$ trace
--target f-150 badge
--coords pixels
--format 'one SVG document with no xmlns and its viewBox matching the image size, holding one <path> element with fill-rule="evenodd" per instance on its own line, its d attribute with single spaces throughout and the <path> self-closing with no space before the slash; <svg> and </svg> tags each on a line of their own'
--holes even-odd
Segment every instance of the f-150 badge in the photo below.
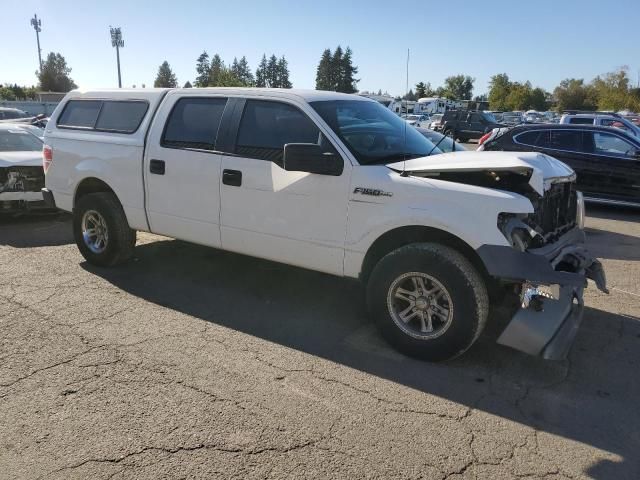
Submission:
<svg viewBox="0 0 640 480">
<path fill-rule="evenodd" d="M 353 192 L 355 194 L 359 194 L 373 196 L 385 196 L 389 197 L 393 196 L 393 192 L 386 192 L 378 189 L 374 189 L 361 187 L 356 187 Z"/>
</svg>

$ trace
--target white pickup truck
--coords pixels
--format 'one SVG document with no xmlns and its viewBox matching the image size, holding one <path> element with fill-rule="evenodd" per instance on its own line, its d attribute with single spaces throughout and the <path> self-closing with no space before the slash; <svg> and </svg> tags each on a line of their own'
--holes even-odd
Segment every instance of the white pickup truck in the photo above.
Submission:
<svg viewBox="0 0 640 480">
<path fill-rule="evenodd" d="M 470 348 L 485 326 L 493 293 L 509 290 L 521 295 L 517 309 L 497 341 L 528 353 L 554 359 L 565 357 L 582 317 L 582 293 L 589 277 L 606 290 L 602 267 L 583 247 L 583 204 L 574 184 L 575 174 L 567 165 L 540 153 L 468 152 L 441 154 L 436 146 L 379 103 L 363 97 L 327 92 L 268 89 L 214 89 L 71 91 L 60 104 L 46 126 L 43 159 L 47 179 L 43 195 L 49 204 L 73 213 L 73 230 L 80 253 L 93 265 L 114 266 L 133 256 L 137 229 L 358 280 L 366 284 L 368 309 L 390 343 L 406 354 L 432 360 L 450 359 Z"/>
</svg>

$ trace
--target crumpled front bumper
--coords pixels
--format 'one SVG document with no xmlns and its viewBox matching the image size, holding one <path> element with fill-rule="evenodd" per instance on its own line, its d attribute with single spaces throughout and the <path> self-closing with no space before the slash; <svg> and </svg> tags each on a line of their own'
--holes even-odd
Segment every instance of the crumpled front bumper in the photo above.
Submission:
<svg viewBox="0 0 640 480">
<path fill-rule="evenodd" d="M 566 358 L 582 320 L 584 307 L 583 294 L 588 279 L 593 279 L 599 289 L 607 293 L 605 273 L 600 262 L 590 254 L 583 245 L 585 238 L 583 231 L 576 228 L 566 234 L 553 244 L 523 252 L 507 246 L 484 245 L 477 250 L 490 275 L 504 281 L 522 283 L 521 306 L 500 336 L 498 342 L 529 354 L 555 360 Z"/>
</svg>

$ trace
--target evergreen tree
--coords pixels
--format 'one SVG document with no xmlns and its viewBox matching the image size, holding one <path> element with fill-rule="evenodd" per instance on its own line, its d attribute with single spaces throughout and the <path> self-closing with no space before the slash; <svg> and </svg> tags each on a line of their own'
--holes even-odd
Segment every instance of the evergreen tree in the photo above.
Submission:
<svg viewBox="0 0 640 480">
<path fill-rule="evenodd" d="M 198 57 L 196 67 L 197 75 L 195 81 L 195 87 L 205 87 L 209 85 L 211 67 L 209 61 L 209 57 L 206 51 L 202 51 L 204 52 Z"/>
<path fill-rule="evenodd" d="M 416 88 L 415 93 L 418 98 L 424 98 L 426 95 L 426 84 L 423 82 L 418 82 L 420 83 L 416 84 Z"/>
<path fill-rule="evenodd" d="M 160 66 L 154 83 L 154 87 L 159 88 L 175 88 L 179 85 L 176 76 L 172 71 L 166 59 Z"/>
<path fill-rule="evenodd" d="M 245 56 L 243 56 L 238 63 L 238 78 L 243 85 L 248 87 L 254 85 L 254 77 L 248 64 L 248 62 Z"/>
<path fill-rule="evenodd" d="M 267 87 L 267 81 L 266 77 L 267 73 L 267 61 L 266 56 L 264 53 L 263 56 L 256 71 L 255 78 L 255 83 L 256 87 Z"/>
<path fill-rule="evenodd" d="M 191 83 L 189 82 L 191 81 L 187 81 L 184 85 L 183 88 L 191 88 L 193 87 Z"/>
<path fill-rule="evenodd" d="M 283 55 L 278 62 L 278 88 L 292 88 L 292 85 L 289 79 L 288 63 Z"/>
<path fill-rule="evenodd" d="M 219 86 L 221 73 L 224 68 L 224 63 L 219 55 L 216 53 L 211 60 L 210 66 L 209 81 L 208 86 Z"/>
<path fill-rule="evenodd" d="M 382 96 L 383 94 L 381 89 L 379 89 L 377 94 L 378 96 Z"/>
<path fill-rule="evenodd" d="M 39 80 L 39 89 L 43 91 L 60 92 L 67 92 L 78 87 L 69 76 L 71 69 L 67 66 L 65 58 L 61 54 L 52 52 L 48 54 L 46 61 L 43 64 L 40 72 L 35 72 Z"/>
<path fill-rule="evenodd" d="M 268 62 L 266 70 L 266 82 L 268 87 L 273 88 L 277 88 L 280 86 L 279 83 L 278 60 L 276 56 L 272 54 Z"/>
<path fill-rule="evenodd" d="M 359 69 L 353 65 L 352 57 L 353 53 L 349 46 L 347 47 L 341 60 L 337 85 L 337 91 L 344 93 L 357 93 L 357 84 L 360 80 L 354 78 Z"/>
<path fill-rule="evenodd" d="M 343 51 L 340 45 L 335 50 L 331 59 L 330 65 L 329 76 L 329 81 L 331 86 L 330 90 L 334 91 L 338 91 L 339 84 L 343 74 L 343 67 L 342 63 L 343 57 Z"/>
<path fill-rule="evenodd" d="M 330 75 L 332 54 L 330 49 L 325 49 L 322 55 L 319 63 L 317 68 L 316 81 L 316 90 L 325 90 L 329 91 L 332 90 L 332 86 L 330 82 Z"/>
</svg>

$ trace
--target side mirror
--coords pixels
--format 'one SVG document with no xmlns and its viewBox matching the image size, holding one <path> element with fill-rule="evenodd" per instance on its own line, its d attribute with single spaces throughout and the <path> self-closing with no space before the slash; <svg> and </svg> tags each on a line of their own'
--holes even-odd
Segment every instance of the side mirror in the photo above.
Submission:
<svg viewBox="0 0 640 480">
<path fill-rule="evenodd" d="M 317 144 L 305 143 L 291 143 L 284 146 L 283 166 L 286 171 L 297 171 L 325 175 L 330 175 L 337 176 L 341 175 L 344 167 L 342 158 L 337 154 L 329 152 L 323 152 L 321 147 Z"/>
</svg>

